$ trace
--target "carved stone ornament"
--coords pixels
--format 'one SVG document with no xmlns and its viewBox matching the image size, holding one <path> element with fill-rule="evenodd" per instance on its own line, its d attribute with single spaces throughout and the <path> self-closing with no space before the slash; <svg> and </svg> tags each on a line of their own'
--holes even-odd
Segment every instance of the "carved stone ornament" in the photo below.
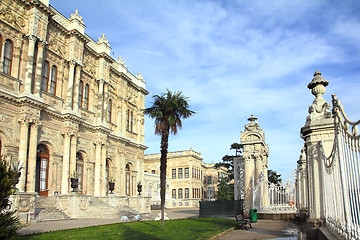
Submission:
<svg viewBox="0 0 360 240">
<path fill-rule="evenodd" d="M 82 16 L 79 15 L 79 13 L 78 9 L 76 9 L 74 14 L 71 14 L 69 20 L 77 20 L 81 23 L 84 24 L 83 19 L 82 21 Z"/>
<path fill-rule="evenodd" d="M 331 104 L 326 102 L 324 98 L 321 96 L 325 93 L 326 89 L 326 86 L 330 83 L 322 77 L 320 72 L 318 70 L 314 73 L 314 77 L 312 80 L 308 85 L 308 88 L 311 89 L 312 93 L 316 98 L 313 102 L 313 103 L 309 108 L 308 113 L 309 111 L 309 116 L 307 116 L 306 123 L 316 120 L 327 118 L 331 118 L 332 115 L 330 111 Z"/>
<path fill-rule="evenodd" d="M 5 7 L 2 7 L 0 10 L 0 18 L 16 28 L 17 29 L 19 29 L 22 33 L 26 23 L 26 22 L 24 18 L 16 13 L 14 12 L 16 11 L 12 10 L 9 6 Z M 19 6 L 16 10 L 20 13 L 24 12 L 23 8 Z"/>
<path fill-rule="evenodd" d="M 104 33 L 103 33 L 101 38 L 98 38 L 98 43 L 101 44 L 103 43 L 109 47 L 110 47 L 110 44 L 109 44 L 107 39 L 106 38 Z"/>
</svg>

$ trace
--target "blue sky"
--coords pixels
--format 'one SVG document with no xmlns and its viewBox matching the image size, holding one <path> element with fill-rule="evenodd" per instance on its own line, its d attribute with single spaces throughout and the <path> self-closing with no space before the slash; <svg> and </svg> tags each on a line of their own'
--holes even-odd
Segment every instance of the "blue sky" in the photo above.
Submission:
<svg viewBox="0 0 360 240">
<path fill-rule="evenodd" d="M 109 40 L 115 60 L 121 56 L 129 70 L 135 74 L 140 71 L 144 77 L 149 93 L 146 100 L 146 107 L 151 106 L 151 95 L 162 93 L 167 89 L 181 91 L 190 99 L 191 109 L 197 112 L 196 116 L 183 121 L 183 128 L 177 135 L 170 138 L 169 151 L 175 151 L 192 149 L 202 153 L 205 162 L 219 162 L 224 155 L 233 153 L 228 147 L 234 142 L 239 142 L 240 132 L 248 122 L 247 118 L 252 114 L 259 118 L 260 127 L 263 128 L 270 151 L 269 168 L 277 171 L 285 177 L 295 168 L 304 141 L 300 138 L 300 128 L 304 125 L 308 109 L 314 99 L 307 86 L 317 68 L 330 83 L 323 97 L 331 103 L 331 94 L 336 93 L 344 106 L 346 112 L 353 121 L 360 119 L 359 103 L 360 97 L 360 1 L 258 0 L 226 0 L 123 0 L 119 1 L 65 0 L 54 1 L 50 0 L 50 4 L 68 18 L 77 8 L 85 23 L 87 34 L 96 40 L 104 33 Z M 145 153 L 160 153 L 160 137 L 154 135 L 154 121 L 147 118 L 145 136 L 148 149 Z"/>
</svg>

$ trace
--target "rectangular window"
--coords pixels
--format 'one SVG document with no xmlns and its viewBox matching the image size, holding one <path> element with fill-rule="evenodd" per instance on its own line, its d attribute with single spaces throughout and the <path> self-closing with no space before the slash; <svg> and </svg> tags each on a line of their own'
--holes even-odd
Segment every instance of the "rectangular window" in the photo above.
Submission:
<svg viewBox="0 0 360 240">
<path fill-rule="evenodd" d="M 208 182 L 206 183 L 211 184 L 211 176 L 208 176 Z"/>
<path fill-rule="evenodd" d="M 108 102 L 107 117 L 107 121 L 110 122 L 111 122 L 112 108 L 112 101 L 110 98 Z"/>
<path fill-rule="evenodd" d="M 172 169 L 172 179 L 176 179 L 176 169 Z"/>
<path fill-rule="evenodd" d="M 57 71 L 57 70 L 56 66 L 52 66 L 51 71 L 50 87 L 49 92 L 50 93 L 54 95 L 55 95 L 56 87 Z"/>
<path fill-rule="evenodd" d="M 183 192 L 181 188 L 178 190 L 178 198 L 181 199 L 183 198 Z"/>
<path fill-rule="evenodd" d="M 185 178 L 189 178 L 189 168 L 185 168 Z"/>
<path fill-rule="evenodd" d="M 176 199 L 176 189 L 172 189 L 172 198 L 175 199 Z"/>
<path fill-rule="evenodd" d="M 127 113 L 127 119 L 126 130 L 129 131 L 130 131 L 130 111 L 128 108 Z"/>
<path fill-rule="evenodd" d="M 183 178 L 183 168 L 179 168 L 178 171 L 178 178 L 181 179 Z"/>
<path fill-rule="evenodd" d="M 78 103 L 80 107 L 83 107 L 83 81 L 80 81 L 79 84 L 79 92 L 78 99 Z"/>
<path fill-rule="evenodd" d="M 45 62 L 42 70 L 42 75 L 41 90 L 46 91 L 47 91 L 48 84 L 49 78 L 49 64 L 46 60 Z"/>
<path fill-rule="evenodd" d="M 84 98 L 82 107 L 88 110 L 89 96 L 89 84 L 86 84 L 85 87 L 84 94 Z"/>
<path fill-rule="evenodd" d="M 12 60 L 13 50 L 13 44 L 10 40 L 6 40 L 5 42 L 4 49 L 3 70 L 3 72 L 8 75 L 10 75 L 11 71 Z"/>
<path fill-rule="evenodd" d="M 185 188 L 185 198 L 189 198 L 189 188 Z"/>
</svg>

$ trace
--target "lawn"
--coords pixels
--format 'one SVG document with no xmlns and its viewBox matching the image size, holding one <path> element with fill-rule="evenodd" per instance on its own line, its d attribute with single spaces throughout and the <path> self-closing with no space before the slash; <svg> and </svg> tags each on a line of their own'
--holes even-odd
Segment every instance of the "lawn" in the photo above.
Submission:
<svg viewBox="0 0 360 240">
<path fill-rule="evenodd" d="M 95 239 L 99 240 L 112 239 L 129 239 L 133 240 L 138 239 L 152 240 L 169 239 L 189 240 L 196 239 L 207 239 L 235 226 L 235 222 L 233 219 L 215 218 L 194 218 L 192 219 L 188 219 L 170 220 L 165 222 L 165 229 L 162 229 L 160 221 L 145 221 L 137 222 L 121 223 L 91 227 L 66 230 L 40 234 L 39 235 L 23 236 L 19 238 L 20 240 L 55 239 L 59 240 L 64 239 Z"/>
</svg>

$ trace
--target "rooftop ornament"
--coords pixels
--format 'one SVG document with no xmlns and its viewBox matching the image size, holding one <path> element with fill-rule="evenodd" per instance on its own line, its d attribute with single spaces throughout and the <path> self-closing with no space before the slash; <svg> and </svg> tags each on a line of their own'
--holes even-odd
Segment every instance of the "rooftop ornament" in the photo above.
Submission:
<svg viewBox="0 0 360 240">
<path fill-rule="evenodd" d="M 80 23 L 84 24 L 83 19 L 82 21 L 82 16 L 79 15 L 79 13 L 78 9 L 76 9 L 74 14 L 71 14 L 70 16 L 70 20 L 78 20 Z"/>
<path fill-rule="evenodd" d="M 322 77 L 320 72 L 318 71 L 320 70 L 316 70 L 316 71 L 313 76 L 315 76 L 314 77 L 307 87 L 311 90 L 313 95 L 317 97 L 316 98 L 322 97 L 326 90 L 326 86 L 330 83 L 327 80 Z"/>
<path fill-rule="evenodd" d="M 252 123 L 257 122 L 257 120 L 258 118 L 252 115 L 250 116 L 252 117 L 248 118 L 248 122 L 249 121 Z"/>
</svg>

